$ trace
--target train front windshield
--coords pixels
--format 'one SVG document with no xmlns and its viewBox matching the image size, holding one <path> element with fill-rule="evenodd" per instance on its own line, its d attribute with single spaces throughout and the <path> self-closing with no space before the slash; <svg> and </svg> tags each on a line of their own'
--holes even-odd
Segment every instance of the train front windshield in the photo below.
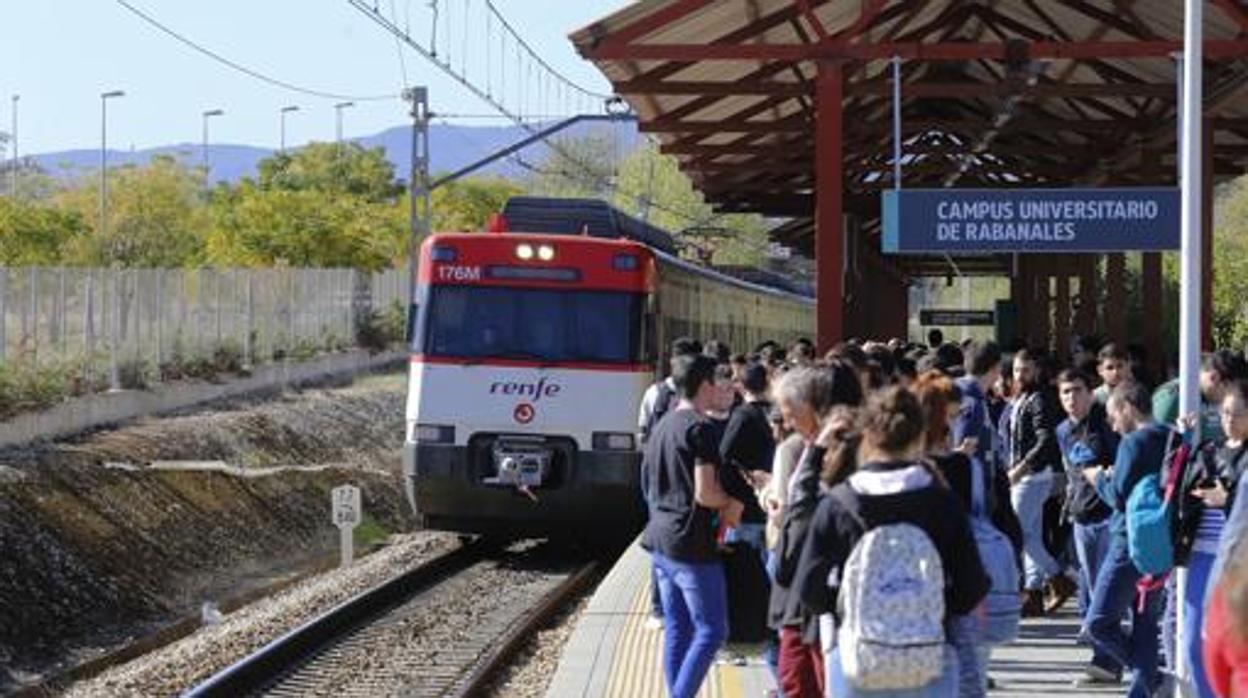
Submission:
<svg viewBox="0 0 1248 698">
<path fill-rule="evenodd" d="M 434 286 L 430 290 L 421 332 L 417 333 L 414 350 L 428 355 L 483 360 L 491 358 L 530 360 L 546 362 L 580 362 L 638 364 L 645 362 L 644 322 L 645 296 L 640 293 L 470 286 Z"/>
</svg>

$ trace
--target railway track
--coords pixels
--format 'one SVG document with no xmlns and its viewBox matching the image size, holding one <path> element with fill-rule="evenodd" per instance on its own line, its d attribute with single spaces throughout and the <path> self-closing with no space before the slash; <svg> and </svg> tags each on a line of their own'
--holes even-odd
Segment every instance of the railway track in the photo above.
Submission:
<svg viewBox="0 0 1248 698">
<path fill-rule="evenodd" d="M 595 578 L 598 562 L 569 563 L 547 545 L 517 546 L 502 550 L 481 544 L 467 544 L 368 591 L 293 630 L 188 691 L 187 696 L 200 697 L 250 695 L 285 696 L 331 695 L 336 696 L 478 696 L 531 636 Z"/>
</svg>

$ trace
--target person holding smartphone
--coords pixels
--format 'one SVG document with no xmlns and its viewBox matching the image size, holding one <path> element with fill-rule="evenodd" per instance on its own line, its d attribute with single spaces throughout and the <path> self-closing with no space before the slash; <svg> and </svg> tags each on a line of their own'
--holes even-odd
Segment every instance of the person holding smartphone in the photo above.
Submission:
<svg viewBox="0 0 1248 698">
<path fill-rule="evenodd" d="M 1184 646 L 1179 650 L 1187 653 L 1188 666 L 1192 667 L 1192 678 L 1200 698 L 1214 696 L 1202 663 L 1201 629 L 1205 612 L 1207 592 L 1229 513 L 1234 505 L 1242 475 L 1248 467 L 1248 384 L 1241 380 L 1224 384 L 1219 410 L 1221 430 L 1227 439 L 1219 446 L 1208 442 L 1200 449 L 1197 459 L 1185 472 L 1181 490 L 1186 494 L 1179 501 L 1179 533 L 1175 542 L 1176 563 L 1187 568 L 1188 576 L 1182 600 L 1183 606 Z M 1195 428 L 1197 418 L 1193 415 L 1186 420 L 1190 427 Z"/>
</svg>

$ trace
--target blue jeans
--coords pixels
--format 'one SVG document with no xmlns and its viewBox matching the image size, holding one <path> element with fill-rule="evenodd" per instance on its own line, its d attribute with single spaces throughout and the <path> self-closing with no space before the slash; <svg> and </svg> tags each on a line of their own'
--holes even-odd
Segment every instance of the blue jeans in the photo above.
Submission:
<svg viewBox="0 0 1248 698">
<path fill-rule="evenodd" d="M 663 660 L 668 693 L 673 698 L 693 698 L 697 693 L 714 659 L 716 653 L 727 637 L 726 583 L 722 565 L 717 562 L 699 564 L 676 561 L 658 553 L 653 553 L 652 558 L 660 586 L 665 619 Z"/>
<path fill-rule="evenodd" d="M 1136 584 L 1141 576 L 1130 560 L 1125 539 L 1115 536 L 1099 572 L 1092 596 L 1087 622 L 1088 633 L 1095 647 L 1107 656 L 1134 671 L 1128 695 L 1131 698 L 1148 698 L 1158 682 L 1159 616 L 1161 609 L 1161 592 L 1150 593 L 1142 613 L 1136 602 Z M 1125 633 L 1120 620 L 1129 610 L 1131 621 L 1131 633 Z"/>
<path fill-rule="evenodd" d="M 1248 495 L 1248 477 L 1247 471 L 1241 477 L 1237 486 L 1237 495 L 1233 508 L 1228 514 L 1221 534 L 1216 561 L 1211 576 L 1214 580 L 1220 579 L 1222 570 L 1236 544 L 1241 541 L 1248 541 Z"/>
<path fill-rule="evenodd" d="M 833 649 L 829 657 L 825 696 L 829 698 L 955 698 L 960 696 L 958 687 L 960 674 L 958 654 L 952 645 L 945 645 L 944 667 L 941 676 L 925 686 L 917 689 L 895 690 L 867 690 L 856 687 L 844 677 L 839 656 L 839 648 Z"/>
<path fill-rule="evenodd" d="M 773 678 L 779 684 L 779 633 L 773 630 L 768 629 L 768 638 L 764 647 L 764 659 Z M 765 568 L 770 583 L 774 586 L 779 563 L 777 554 L 771 550 L 764 550 Z"/>
<path fill-rule="evenodd" d="M 1214 698 L 1215 694 L 1209 684 L 1204 667 L 1202 649 L 1202 632 L 1205 606 L 1211 573 L 1215 562 L 1217 541 L 1203 541 L 1198 537 L 1187 567 L 1187 579 L 1182 600 L 1183 608 L 1183 629 L 1184 647 L 1182 651 L 1186 652 L 1186 662 L 1199 698 Z"/>
<path fill-rule="evenodd" d="M 980 640 L 981 621 L 973 615 L 953 617 L 950 622 L 949 641 L 957 655 L 958 665 L 958 688 L 957 695 L 961 698 L 984 698 L 987 690 L 987 665 L 981 659 L 985 654 L 982 650 L 987 647 Z"/>
<path fill-rule="evenodd" d="M 1108 519 L 1101 522 L 1092 524 L 1073 523 L 1073 537 L 1076 555 L 1079 563 L 1080 609 L 1085 624 L 1081 631 L 1085 636 L 1087 632 L 1086 623 L 1088 619 L 1092 594 L 1098 574 L 1107 556 L 1112 536 Z M 1118 674 L 1122 673 L 1122 666 L 1115 660 L 1094 647 L 1091 664 Z"/>
<path fill-rule="evenodd" d="M 1044 504 L 1051 497 L 1053 486 L 1053 472 L 1047 469 L 1038 473 L 1025 476 L 1011 488 L 1011 502 L 1017 514 L 1023 533 L 1024 588 L 1028 590 L 1041 590 L 1049 580 L 1061 573 L 1061 566 L 1048 551 L 1044 543 Z"/>
</svg>

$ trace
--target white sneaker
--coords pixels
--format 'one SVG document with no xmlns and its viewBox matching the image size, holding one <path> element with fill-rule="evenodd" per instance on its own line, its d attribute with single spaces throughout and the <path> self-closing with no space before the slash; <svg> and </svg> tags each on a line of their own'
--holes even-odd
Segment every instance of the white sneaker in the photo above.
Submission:
<svg viewBox="0 0 1248 698">
<path fill-rule="evenodd" d="M 644 625 L 645 629 L 654 631 L 657 630 L 662 630 L 664 626 L 664 622 L 661 617 L 651 616 L 646 620 Z"/>
</svg>

